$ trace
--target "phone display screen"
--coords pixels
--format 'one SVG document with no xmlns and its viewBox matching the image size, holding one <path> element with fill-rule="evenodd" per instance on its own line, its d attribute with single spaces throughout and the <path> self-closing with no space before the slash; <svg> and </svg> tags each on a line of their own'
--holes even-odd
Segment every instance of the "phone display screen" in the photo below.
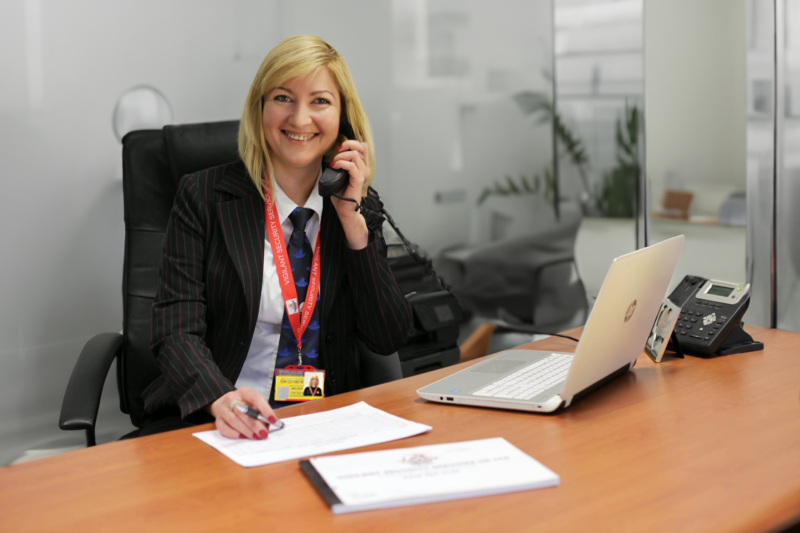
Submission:
<svg viewBox="0 0 800 533">
<path fill-rule="evenodd" d="M 706 294 L 724 297 L 729 296 L 733 291 L 734 288 L 720 285 L 713 285 L 707 290 Z"/>
</svg>

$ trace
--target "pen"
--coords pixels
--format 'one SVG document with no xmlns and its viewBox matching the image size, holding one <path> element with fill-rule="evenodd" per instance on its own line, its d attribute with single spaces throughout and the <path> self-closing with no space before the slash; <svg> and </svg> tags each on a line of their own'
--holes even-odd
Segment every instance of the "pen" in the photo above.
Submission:
<svg viewBox="0 0 800 533">
<path fill-rule="evenodd" d="M 240 412 L 250 417 L 261 421 L 271 426 L 276 431 L 284 428 L 285 426 L 284 422 L 280 420 L 276 419 L 276 423 L 271 423 L 262 415 L 257 410 L 250 406 L 246 404 L 242 403 L 237 403 L 234 407 Z"/>
</svg>

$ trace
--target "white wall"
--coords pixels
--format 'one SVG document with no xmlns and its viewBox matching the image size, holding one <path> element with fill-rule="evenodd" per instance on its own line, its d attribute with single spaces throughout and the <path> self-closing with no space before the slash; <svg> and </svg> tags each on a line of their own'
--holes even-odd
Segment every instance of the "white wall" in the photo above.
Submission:
<svg viewBox="0 0 800 533">
<path fill-rule="evenodd" d="M 0 240 L 4 249 L 0 268 L 0 449 L 9 454 L 25 434 L 28 442 L 54 434 L 66 382 L 83 343 L 95 333 L 121 330 L 121 273 L 124 234 L 122 214 L 121 149 L 112 132 L 111 117 L 116 100 L 128 87 L 145 82 L 160 89 L 171 103 L 176 124 L 239 118 L 243 97 L 264 54 L 278 42 L 279 1 L 203 1 L 42 0 L 2 0 L 0 6 L 0 158 L 4 191 L 0 198 Z M 115 390 L 108 390 L 102 408 L 108 413 L 119 412 Z"/>
<path fill-rule="evenodd" d="M 647 153 L 647 174 L 650 185 L 651 210 L 658 211 L 665 187 L 695 192 L 693 211 L 698 214 L 717 215 L 720 204 L 732 191 L 745 191 L 746 175 L 746 52 L 744 0 L 645 0 L 645 89 Z"/>
</svg>

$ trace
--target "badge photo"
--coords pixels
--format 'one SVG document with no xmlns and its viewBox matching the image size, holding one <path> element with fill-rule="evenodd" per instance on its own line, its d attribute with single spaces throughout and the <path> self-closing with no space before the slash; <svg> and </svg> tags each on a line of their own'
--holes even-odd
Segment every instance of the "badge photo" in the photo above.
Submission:
<svg viewBox="0 0 800 533">
<path fill-rule="evenodd" d="M 304 388 L 303 393 L 304 399 L 312 399 L 324 397 L 324 371 L 314 371 L 312 372 L 306 372 L 304 378 Z"/>
<path fill-rule="evenodd" d="M 645 346 L 645 351 L 656 363 L 661 362 L 676 324 L 680 316 L 681 308 L 677 306 L 668 299 L 665 299 L 660 308 L 654 324 Z"/>
<path fill-rule="evenodd" d="M 316 400 L 324 397 L 325 372 L 309 365 L 289 365 L 285 369 L 275 369 L 275 390 L 274 397 L 275 401 L 290 402 L 298 402 Z"/>
</svg>

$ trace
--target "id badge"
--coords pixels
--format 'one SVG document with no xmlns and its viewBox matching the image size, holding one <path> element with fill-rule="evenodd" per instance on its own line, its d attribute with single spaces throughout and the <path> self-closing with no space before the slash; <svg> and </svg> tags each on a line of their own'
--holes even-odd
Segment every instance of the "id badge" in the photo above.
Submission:
<svg viewBox="0 0 800 533">
<path fill-rule="evenodd" d="M 325 372 L 309 365 L 289 365 L 285 368 L 275 370 L 275 390 L 274 397 L 275 401 L 290 402 L 297 402 L 315 400 L 324 397 L 324 390 Z"/>
</svg>

